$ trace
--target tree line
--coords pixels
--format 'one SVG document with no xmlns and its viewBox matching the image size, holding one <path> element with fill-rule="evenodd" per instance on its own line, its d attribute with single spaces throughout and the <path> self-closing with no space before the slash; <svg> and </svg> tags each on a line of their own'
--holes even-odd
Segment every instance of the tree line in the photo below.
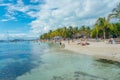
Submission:
<svg viewBox="0 0 120 80">
<path fill-rule="evenodd" d="M 86 26 L 84 25 L 79 28 L 79 27 L 72 26 L 66 27 L 67 26 L 60 28 L 59 28 L 55 30 L 51 31 L 53 30 L 51 30 L 47 33 L 42 34 L 40 37 L 40 39 L 51 39 L 56 36 L 60 36 L 65 39 L 68 38 L 78 38 L 86 36 L 90 38 L 102 38 L 104 39 L 114 37 L 114 38 L 119 37 L 120 37 L 120 2 L 105 19 L 105 17 L 99 17 L 93 26 L 94 27 Z M 109 21 L 112 19 L 115 18 L 119 20 L 117 23 L 113 23 Z"/>
</svg>

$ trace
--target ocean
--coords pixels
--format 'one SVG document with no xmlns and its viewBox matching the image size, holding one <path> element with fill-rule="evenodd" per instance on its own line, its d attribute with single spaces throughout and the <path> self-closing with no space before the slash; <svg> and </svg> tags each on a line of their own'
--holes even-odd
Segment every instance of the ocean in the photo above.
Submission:
<svg viewBox="0 0 120 80">
<path fill-rule="evenodd" d="M 0 43 L 0 80 L 120 80 L 120 63 L 116 62 L 114 62 L 98 59 L 91 56 L 84 55 L 70 51 L 64 50 L 64 49 L 59 47 L 59 45 L 49 43 L 33 42 L 28 41 L 24 42 L 4 42 Z"/>
</svg>

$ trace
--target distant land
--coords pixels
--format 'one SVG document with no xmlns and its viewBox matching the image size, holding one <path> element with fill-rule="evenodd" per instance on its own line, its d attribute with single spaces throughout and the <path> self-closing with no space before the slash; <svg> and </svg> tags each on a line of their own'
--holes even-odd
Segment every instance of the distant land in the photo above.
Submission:
<svg viewBox="0 0 120 80">
<path fill-rule="evenodd" d="M 0 40 L 0 42 L 13 42 L 26 41 L 32 41 L 39 40 L 37 38 L 35 39 L 18 39 L 6 40 Z"/>
</svg>

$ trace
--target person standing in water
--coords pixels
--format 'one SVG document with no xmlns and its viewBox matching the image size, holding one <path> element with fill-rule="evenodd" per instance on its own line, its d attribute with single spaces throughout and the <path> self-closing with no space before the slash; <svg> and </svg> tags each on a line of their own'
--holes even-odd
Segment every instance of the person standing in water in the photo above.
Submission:
<svg viewBox="0 0 120 80">
<path fill-rule="evenodd" d="M 61 41 L 60 40 L 60 45 L 62 45 Z"/>
</svg>

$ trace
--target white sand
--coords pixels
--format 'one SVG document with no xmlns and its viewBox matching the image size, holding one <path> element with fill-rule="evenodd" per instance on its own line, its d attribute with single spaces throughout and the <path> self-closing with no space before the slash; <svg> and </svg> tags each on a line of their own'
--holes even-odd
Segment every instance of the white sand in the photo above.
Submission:
<svg viewBox="0 0 120 80">
<path fill-rule="evenodd" d="M 120 44 L 108 44 L 104 42 L 90 42 L 89 41 L 90 45 L 83 46 L 79 44 L 78 46 L 77 43 L 73 42 L 70 42 L 69 45 L 67 41 L 63 41 L 64 45 L 65 43 L 65 48 L 66 50 L 70 50 L 75 52 L 87 55 L 89 55 L 99 58 L 111 60 L 118 61 L 120 62 Z"/>
</svg>

